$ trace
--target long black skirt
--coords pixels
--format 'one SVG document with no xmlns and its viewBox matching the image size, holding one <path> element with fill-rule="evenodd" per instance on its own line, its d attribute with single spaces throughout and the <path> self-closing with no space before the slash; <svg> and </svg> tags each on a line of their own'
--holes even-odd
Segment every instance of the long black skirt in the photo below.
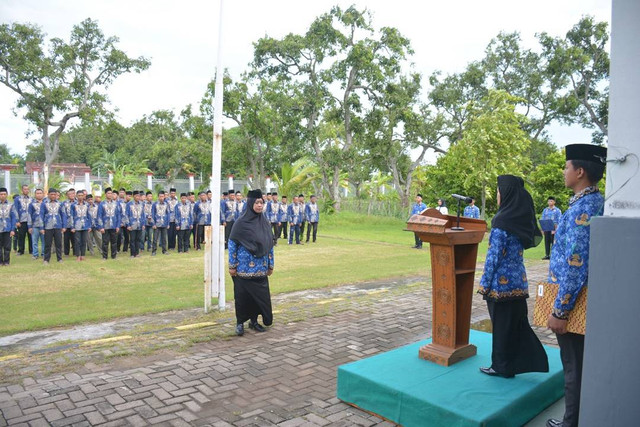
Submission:
<svg viewBox="0 0 640 427">
<path fill-rule="evenodd" d="M 238 324 L 251 320 L 256 321 L 258 316 L 261 315 L 264 325 L 270 326 L 273 321 L 273 316 L 270 295 L 268 276 L 251 278 L 243 278 L 236 276 L 232 277 L 234 284 L 235 312 Z"/>
<path fill-rule="evenodd" d="M 497 372 L 507 375 L 514 375 L 529 372 L 549 372 L 547 355 L 541 343 L 530 326 L 527 316 L 527 304 L 525 299 L 498 301 L 487 299 L 487 304 L 493 327 L 492 346 L 492 368 Z"/>
</svg>

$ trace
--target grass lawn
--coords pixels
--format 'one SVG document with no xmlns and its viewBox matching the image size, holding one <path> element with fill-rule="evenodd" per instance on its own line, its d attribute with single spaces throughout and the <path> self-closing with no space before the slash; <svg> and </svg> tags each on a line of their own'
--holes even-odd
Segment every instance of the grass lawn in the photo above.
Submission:
<svg viewBox="0 0 640 427">
<path fill-rule="evenodd" d="M 127 254 L 114 261 L 103 261 L 98 257 L 88 257 L 87 261 L 78 264 L 73 257 L 66 257 L 61 264 L 54 262 L 45 267 L 41 261 L 33 261 L 30 256 L 17 257 L 12 253 L 11 266 L 0 269 L 0 336 L 23 331 L 104 320 L 120 317 L 203 306 L 203 252 L 192 251 L 187 254 L 172 253 L 167 256 L 150 257 L 146 251 L 139 259 L 130 259 Z M 270 280 L 272 293 L 278 293 L 393 277 L 426 275 L 429 268 L 428 250 L 412 250 L 413 234 L 403 231 L 405 222 L 393 218 L 373 217 L 350 213 L 341 214 L 322 218 L 319 228 L 318 243 L 299 246 L 280 243 L 276 248 L 276 269 Z M 525 257 L 540 258 L 545 250 L 541 246 L 525 252 Z M 226 287 L 228 300 L 234 299 L 231 278 L 227 275 Z M 480 249 L 479 261 L 483 260 L 487 245 L 483 242 Z"/>
</svg>

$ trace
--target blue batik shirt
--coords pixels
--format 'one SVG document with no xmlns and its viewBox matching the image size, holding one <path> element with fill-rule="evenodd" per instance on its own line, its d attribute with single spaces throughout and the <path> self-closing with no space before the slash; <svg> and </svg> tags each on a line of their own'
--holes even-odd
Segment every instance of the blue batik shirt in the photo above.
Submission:
<svg viewBox="0 0 640 427">
<path fill-rule="evenodd" d="M 273 270 L 274 266 L 274 254 L 273 247 L 264 257 L 256 257 L 243 246 L 237 242 L 230 239 L 228 242 L 228 248 L 229 256 L 228 260 L 230 269 L 236 269 L 238 276 L 247 278 L 268 276 L 267 275 L 268 270 Z"/>
<path fill-rule="evenodd" d="M 236 201 L 236 207 L 235 216 L 235 220 L 239 220 L 237 219 L 245 212 L 247 203 L 246 201 Z"/>
<path fill-rule="evenodd" d="M 40 215 L 41 208 L 43 204 L 43 201 L 37 201 L 37 199 L 33 199 L 29 206 L 28 211 L 29 215 L 28 218 L 28 228 L 42 228 L 44 224 Z"/>
<path fill-rule="evenodd" d="M 175 217 L 176 227 L 180 227 L 180 230 L 189 230 L 193 224 L 192 211 L 191 204 L 188 202 L 185 203 L 179 202 L 174 209 L 175 213 Z"/>
<path fill-rule="evenodd" d="M 541 220 L 552 220 L 555 226 L 559 224 L 562 214 L 561 210 L 557 207 L 553 206 L 555 207 L 552 209 L 548 208 L 544 208 L 542 213 Z"/>
<path fill-rule="evenodd" d="M 319 212 L 317 203 L 312 203 L 310 202 L 306 204 L 305 209 L 305 215 L 307 219 L 307 221 L 311 223 L 315 223 L 319 222 Z"/>
<path fill-rule="evenodd" d="M 126 226 L 131 228 L 133 230 L 142 230 L 146 225 L 146 220 L 145 207 L 143 202 L 137 202 L 133 200 L 128 202 L 126 208 Z"/>
<path fill-rule="evenodd" d="M 417 214 L 419 214 L 427 208 L 426 204 L 422 203 L 415 203 L 412 205 L 412 209 L 410 214 L 411 216 Z"/>
<path fill-rule="evenodd" d="M 153 226 L 161 228 L 165 228 L 169 226 L 170 220 L 170 209 L 169 205 L 166 201 L 162 202 L 162 203 L 158 201 L 153 204 L 152 209 L 152 216 Z"/>
<path fill-rule="evenodd" d="M 279 205 L 278 218 L 278 222 L 287 222 L 288 220 L 288 204 L 282 202 L 281 201 Z"/>
<path fill-rule="evenodd" d="M 211 225 L 211 205 L 208 200 L 204 202 L 200 201 L 195 203 L 194 212 L 194 219 L 197 225 Z"/>
<path fill-rule="evenodd" d="M 523 246 L 517 237 L 499 228 L 493 228 L 490 233 L 488 251 L 486 256 L 483 274 L 478 292 L 488 299 L 497 300 L 507 300 L 528 298 L 528 282 L 523 259 Z"/>
<path fill-rule="evenodd" d="M 477 219 L 481 218 L 480 217 L 480 211 L 478 207 L 474 205 L 475 206 L 471 206 L 469 205 L 464 208 L 463 215 L 465 217 Z"/>
<path fill-rule="evenodd" d="M 81 204 L 76 202 L 71 205 L 70 210 L 71 215 L 68 219 L 68 223 L 67 227 L 79 231 L 91 229 L 93 221 L 89 212 L 89 205 L 85 202 Z"/>
<path fill-rule="evenodd" d="M 42 204 L 40 210 L 40 214 L 44 227 L 46 230 L 66 228 L 67 221 L 67 217 L 66 212 L 62 204 L 58 200 L 53 201 L 49 200 L 49 202 Z"/>
<path fill-rule="evenodd" d="M 122 223 L 121 214 L 122 210 L 119 202 L 111 200 L 105 200 L 100 203 L 98 210 L 98 218 L 101 228 L 106 230 L 113 229 L 117 229 L 121 227 Z"/>
<path fill-rule="evenodd" d="M 224 215 L 223 217 L 225 222 L 229 223 L 235 221 L 236 215 L 236 201 L 226 200 L 225 203 Z"/>
<path fill-rule="evenodd" d="M 28 222 L 28 215 L 29 217 L 28 209 L 30 204 L 32 200 L 29 196 L 21 195 L 14 200 L 14 208 L 16 212 L 17 216 L 17 222 Z"/>
<path fill-rule="evenodd" d="M 93 203 L 88 203 L 88 209 L 92 222 L 91 228 L 95 229 L 99 229 L 102 228 L 99 219 L 98 214 L 99 204 L 92 202 Z"/>
<path fill-rule="evenodd" d="M 302 211 L 304 207 L 297 203 L 293 203 L 288 206 L 288 210 L 287 219 L 290 225 L 298 225 L 302 224 Z"/>
<path fill-rule="evenodd" d="M 0 232 L 11 232 L 15 230 L 17 222 L 17 214 L 13 204 L 6 200 L 0 204 Z"/>
<path fill-rule="evenodd" d="M 165 201 L 169 206 L 169 222 L 175 222 L 176 220 L 175 212 L 175 208 L 180 202 L 177 197 L 168 197 Z"/>
<path fill-rule="evenodd" d="M 555 235 L 555 240 L 551 254 L 548 282 L 560 285 L 552 313 L 556 318 L 567 319 L 575 304 L 579 291 L 588 284 L 589 241 L 591 219 L 595 216 L 603 215 L 604 199 L 597 187 L 589 187 L 572 197 L 569 207 L 560 220 Z"/>
<path fill-rule="evenodd" d="M 267 204 L 266 212 L 267 218 L 270 223 L 275 223 L 279 222 L 280 202 L 272 201 Z"/>
</svg>

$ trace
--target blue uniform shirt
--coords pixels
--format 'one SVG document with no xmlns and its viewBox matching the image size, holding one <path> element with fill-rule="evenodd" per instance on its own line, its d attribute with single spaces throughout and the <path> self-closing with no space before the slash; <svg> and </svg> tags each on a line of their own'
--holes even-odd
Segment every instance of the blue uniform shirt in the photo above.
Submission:
<svg viewBox="0 0 640 427">
<path fill-rule="evenodd" d="M 415 202 L 412 206 L 411 215 L 419 214 L 427 208 L 426 204 L 425 204 L 421 202 L 420 204 L 416 203 Z"/>
<path fill-rule="evenodd" d="M 29 206 L 33 199 L 28 196 L 21 195 L 14 200 L 14 208 L 16 212 L 17 216 L 17 222 L 28 222 L 28 215 L 29 217 L 28 210 Z"/>
<path fill-rule="evenodd" d="M 74 229 L 78 231 L 87 230 L 92 227 L 92 219 L 89 212 L 89 206 L 86 202 L 79 204 L 76 202 L 71 205 L 70 210 L 71 214 L 68 220 L 68 224 L 67 228 Z"/>
<path fill-rule="evenodd" d="M 474 205 L 473 207 L 469 205 L 464 208 L 463 216 L 466 217 L 470 218 L 479 219 L 480 217 L 480 211 L 478 207 Z"/>
<path fill-rule="evenodd" d="M 272 247 L 268 254 L 262 257 L 256 257 L 243 246 L 235 241 L 230 239 L 228 242 L 228 253 L 229 268 L 235 268 L 239 277 L 251 278 L 252 277 L 262 277 L 267 276 L 268 269 L 274 269 L 274 252 Z"/>
<path fill-rule="evenodd" d="M 0 232 L 10 232 L 15 231 L 16 226 L 17 222 L 17 214 L 14 205 L 7 200 L 4 201 L 6 202 L 0 203 Z"/>
<path fill-rule="evenodd" d="M 189 230 L 193 224 L 193 221 L 191 204 L 188 202 L 185 203 L 179 202 L 174 209 L 175 213 L 175 217 L 176 227 L 180 227 L 180 230 Z"/>
<path fill-rule="evenodd" d="M 145 206 L 143 202 L 136 202 L 133 200 L 128 202 L 126 208 L 126 226 L 132 228 L 132 230 L 142 230 L 146 225 L 146 215 L 144 211 Z"/>
<path fill-rule="evenodd" d="M 278 217 L 278 222 L 288 222 L 288 206 L 286 203 L 280 202 L 279 206 Z"/>
<path fill-rule="evenodd" d="M 554 206 L 553 210 L 548 208 L 548 207 L 543 210 L 541 218 L 543 220 L 552 220 L 555 226 L 559 224 L 562 214 L 561 210 L 558 208 Z"/>
<path fill-rule="evenodd" d="M 288 206 L 288 211 L 287 218 L 288 222 L 292 225 L 298 225 L 302 224 L 302 212 L 305 207 L 295 203 L 293 203 Z"/>
<path fill-rule="evenodd" d="M 169 205 L 166 201 L 162 202 L 162 203 L 158 201 L 153 204 L 152 209 L 152 218 L 153 226 L 164 228 L 168 227 L 170 222 L 170 209 Z"/>
<path fill-rule="evenodd" d="M 120 228 L 122 224 L 122 220 L 121 215 L 122 209 L 120 203 L 116 201 L 110 200 L 105 200 L 100 203 L 98 210 L 98 219 L 101 228 L 107 230 Z"/>
<path fill-rule="evenodd" d="M 40 210 L 40 214 L 45 230 L 55 229 L 59 229 L 66 228 L 67 221 L 67 217 L 66 212 L 62 204 L 58 201 L 51 201 L 51 200 L 47 203 L 42 203 Z"/>
<path fill-rule="evenodd" d="M 588 187 L 571 199 L 569 207 L 561 218 L 555 234 L 555 242 L 552 248 L 548 281 L 560 285 L 553 309 L 553 315 L 562 319 L 566 319 L 573 308 L 579 292 L 588 282 L 589 242 L 591 217 L 603 215 L 604 198 L 596 187 Z"/>
<path fill-rule="evenodd" d="M 197 225 L 211 225 L 211 205 L 208 200 L 204 202 L 200 201 L 195 203 L 194 212 L 194 220 Z"/>
<path fill-rule="evenodd" d="M 317 203 L 312 203 L 310 202 L 306 204 L 305 209 L 305 216 L 308 222 L 312 223 L 316 223 L 319 222 L 319 212 Z"/>
<path fill-rule="evenodd" d="M 267 218 L 270 223 L 275 223 L 279 222 L 280 202 L 279 202 L 272 201 L 267 204 L 266 211 Z"/>
<path fill-rule="evenodd" d="M 488 251 L 486 256 L 483 274 L 478 292 L 487 298 L 495 300 L 504 300 L 528 298 L 528 283 L 523 258 L 523 248 L 518 238 L 499 228 L 493 228 L 490 234 Z"/>
<path fill-rule="evenodd" d="M 28 210 L 28 227 L 31 228 L 37 227 L 38 228 L 42 228 L 44 224 L 40 215 L 40 211 L 43 204 L 43 201 L 38 202 L 35 198 L 30 204 Z"/>
</svg>

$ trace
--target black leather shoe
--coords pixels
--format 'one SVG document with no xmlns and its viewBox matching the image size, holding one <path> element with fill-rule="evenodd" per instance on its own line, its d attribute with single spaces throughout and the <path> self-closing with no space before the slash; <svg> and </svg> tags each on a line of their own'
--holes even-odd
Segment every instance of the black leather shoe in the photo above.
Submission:
<svg viewBox="0 0 640 427">
<path fill-rule="evenodd" d="M 547 426 L 548 427 L 562 427 L 563 425 L 563 421 L 556 419 L 550 418 L 552 419 L 548 419 L 546 424 Z"/>
<path fill-rule="evenodd" d="M 491 367 L 481 367 L 480 370 L 483 373 L 490 376 L 498 376 L 506 378 L 512 378 L 515 376 L 513 375 L 508 375 L 502 374 L 496 371 Z"/>
<path fill-rule="evenodd" d="M 237 336 L 243 336 L 244 332 L 244 326 L 241 322 L 241 324 L 237 324 L 236 329 L 235 327 L 235 332 Z"/>
<path fill-rule="evenodd" d="M 249 328 L 254 330 L 257 332 L 266 332 L 266 328 L 261 325 L 256 321 L 257 322 L 250 322 L 249 324 Z"/>
<path fill-rule="evenodd" d="M 549 256 L 545 256 L 541 259 L 544 260 L 550 260 L 550 257 Z"/>
</svg>

